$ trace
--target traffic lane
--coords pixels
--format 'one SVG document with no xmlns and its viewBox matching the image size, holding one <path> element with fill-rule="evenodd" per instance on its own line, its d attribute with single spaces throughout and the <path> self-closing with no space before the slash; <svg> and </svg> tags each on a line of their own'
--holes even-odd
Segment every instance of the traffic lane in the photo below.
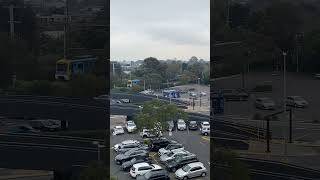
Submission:
<svg viewBox="0 0 320 180">
<path fill-rule="evenodd" d="M 170 138 L 168 131 L 164 132 L 164 137 L 177 141 L 179 143 L 183 144 L 186 150 L 196 154 L 200 162 L 202 162 L 205 166 L 207 168 L 208 172 L 207 176 L 204 178 L 198 178 L 201 179 L 210 179 L 210 165 L 209 167 L 210 159 L 210 144 L 209 137 L 205 136 L 201 136 L 199 130 L 197 131 L 175 131 L 173 132 L 171 137 Z M 126 179 L 130 176 L 128 172 L 126 172 L 122 171 L 119 165 L 116 165 L 114 158 L 116 156 L 116 152 L 111 148 L 116 144 L 129 139 L 142 141 L 143 140 L 139 135 L 138 133 L 135 134 L 128 134 L 113 136 L 110 137 L 110 148 L 111 146 L 110 156 L 111 160 L 110 161 L 110 170 L 111 176 L 115 176 L 119 179 Z M 170 177 L 174 177 L 174 173 L 171 173 Z M 160 165 L 165 168 L 163 164 L 158 164 Z M 153 161 L 153 163 L 158 163 L 154 161 Z"/>
<path fill-rule="evenodd" d="M 294 73 L 288 73 L 286 82 L 287 86 L 287 95 L 298 95 L 304 97 L 309 103 L 309 107 L 304 109 L 296 109 L 296 115 L 298 119 L 305 119 L 307 120 L 320 119 L 320 114 L 317 107 L 320 107 L 320 96 L 319 98 L 320 85 L 319 80 L 314 79 L 313 77 L 301 74 L 298 75 Z M 281 102 L 283 98 L 283 76 L 271 76 L 272 72 L 267 73 L 251 73 L 246 76 L 246 87 L 251 89 L 257 84 L 261 82 L 268 81 L 273 85 L 273 91 L 269 93 L 256 93 L 255 97 L 268 97 L 272 98 L 281 106 Z M 216 81 L 215 84 L 216 89 L 238 88 L 243 87 L 238 83 L 241 82 L 241 77 L 235 77 L 235 78 Z M 244 111 L 248 112 L 247 108 L 243 108 L 239 106 L 241 110 L 236 111 L 238 108 L 234 108 L 230 113 L 240 113 Z"/>
<path fill-rule="evenodd" d="M 15 169 L 45 170 L 50 170 L 64 168 L 69 168 L 73 166 L 86 166 L 90 162 L 97 160 L 97 149 L 79 149 L 75 148 L 59 147 L 35 146 L 26 145 L 20 144 L 7 143 L 0 145 L 0 155 L 1 153 L 0 162 L 0 167 L 4 168 Z"/>
<path fill-rule="evenodd" d="M 293 140 L 300 141 L 319 143 L 318 137 L 320 136 L 320 124 L 306 123 L 301 123 L 294 121 L 293 120 L 292 128 L 292 132 Z M 286 121 L 270 121 L 270 130 L 272 134 L 272 138 L 275 139 L 283 139 L 283 138 L 286 133 L 288 137 L 289 131 L 289 120 Z M 265 129 L 266 127 L 266 121 L 262 120 L 255 120 L 239 119 L 235 117 L 232 117 L 236 119 L 228 118 L 228 117 L 224 119 L 227 120 L 236 124 L 244 124 L 256 127 L 257 132 L 261 129 Z"/>
<path fill-rule="evenodd" d="M 94 139 L 90 140 L 85 140 L 81 138 L 78 139 L 73 137 L 46 136 L 38 135 L 34 135 L 14 134 L 10 134 L 0 133 L 0 142 L 9 142 L 24 143 L 28 143 L 46 145 L 51 145 L 68 146 L 75 147 L 92 148 L 97 146 L 93 144 L 93 141 L 96 141 L 103 142 L 103 140 Z"/>
</svg>

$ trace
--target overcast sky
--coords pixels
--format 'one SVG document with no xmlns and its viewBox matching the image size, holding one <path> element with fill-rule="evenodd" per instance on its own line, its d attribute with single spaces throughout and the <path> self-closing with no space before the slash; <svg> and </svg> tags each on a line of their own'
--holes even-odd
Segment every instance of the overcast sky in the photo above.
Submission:
<svg viewBox="0 0 320 180">
<path fill-rule="evenodd" d="M 209 6 L 210 0 L 111 0 L 111 15 L 110 19 L 111 31 L 111 60 L 132 60 L 143 59 L 151 56 L 160 59 L 170 59 L 174 58 L 188 60 L 192 55 L 209 61 L 210 51 L 210 12 Z"/>
</svg>

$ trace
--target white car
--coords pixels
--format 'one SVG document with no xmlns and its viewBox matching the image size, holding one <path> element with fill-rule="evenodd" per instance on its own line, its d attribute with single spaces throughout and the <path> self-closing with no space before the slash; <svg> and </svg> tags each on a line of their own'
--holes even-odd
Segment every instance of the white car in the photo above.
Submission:
<svg viewBox="0 0 320 180">
<path fill-rule="evenodd" d="M 130 103 L 131 102 L 130 99 L 120 99 L 120 102 L 125 103 Z"/>
<path fill-rule="evenodd" d="M 162 137 L 163 135 L 161 131 L 146 129 L 145 128 L 140 132 L 140 136 L 143 138 L 151 138 L 158 137 Z"/>
<path fill-rule="evenodd" d="M 124 134 L 124 130 L 122 126 L 115 126 L 113 129 L 113 135 L 115 135 Z"/>
<path fill-rule="evenodd" d="M 207 95 L 206 92 L 200 92 L 200 96 L 206 96 Z"/>
<path fill-rule="evenodd" d="M 306 107 L 308 106 L 308 102 L 303 98 L 299 96 L 288 96 L 286 100 L 286 104 L 289 106 L 298 107 L 302 107 L 300 108 Z"/>
<path fill-rule="evenodd" d="M 116 152 L 124 146 L 134 144 L 140 144 L 140 142 L 136 140 L 127 140 L 123 141 L 120 143 L 114 145 L 114 147 L 113 147 Z"/>
<path fill-rule="evenodd" d="M 196 162 L 188 164 L 183 167 L 179 169 L 175 172 L 175 175 L 177 179 L 190 179 L 195 177 L 199 177 L 200 176 L 205 177 L 207 173 L 207 169 L 204 167 L 203 163 L 199 162 Z"/>
<path fill-rule="evenodd" d="M 206 121 L 202 121 L 204 122 L 201 122 L 200 126 L 200 130 L 201 132 L 202 128 L 206 127 L 210 127 L 210 123 Z"/>
<path fill-rule="evenodd" d="M 160 161 L 163 162 L 164 162 L 174 159 L 179 156 L 185 156 L 191 153 L 185 150 L 181 150 L 177 149 L 175 150 L 171 150 L 170 152 L 166 153 L 161 156 L 160 157 Z"/>
<path fill-rule="evenodd" d="M 127 121 L 127 123 L 125 125 L 126 128 L 129 133 L 134 132 L 136 129 L 137 131 L 137 128 L 134 122 L 132 121 Z"/>
<path fill-rule="evenodd" d="M 158 152 L 159 157 L 162 155 L 167 153 L 171 151 L 172 150 L 177 150 L 175 149 L 180 150 L 184 150 L 184 148 L 182 144 L 170 144 L 168 145 L 164 148 L 160 148 Z"/>
<path fill-rule="evenodd" d="M 201 130 L 201 134 L 207 136 L 210 134 L 210 126 L 204 126 Z"/>
<path fill-rule="evenodd" d="M 186 130 L 186 124 L 184 120 L 182 119 L 178 119 L 177 124 L 177 129 L 180 130 Z"/>
<path fill-rule="evenodd" d="M 152 170 L 161 169 L 162 169 L 159 165 L 155 164 L 151 164 L 143 162 L 144 163 L 139 163 L 135 164 L 131 167 L 130 172 L 131 177 L 135 178 L 139 175 L 143 175 L 148 172 Z"/>
</svg>

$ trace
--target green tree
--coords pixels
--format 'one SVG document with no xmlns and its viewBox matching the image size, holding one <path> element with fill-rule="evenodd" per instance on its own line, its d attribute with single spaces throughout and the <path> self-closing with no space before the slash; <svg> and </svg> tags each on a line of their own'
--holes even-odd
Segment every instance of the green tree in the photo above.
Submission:
<svg viewBox="0 0 320 180">
<path fill-rule="evenodd" d="M 184 119 L 188 118 L 186 113 L 181 109 L 179 109 L 176 105 L 172 104 L 169 104 L 166 102 L 158 100 L 154 100 L 152 101 L 146 102 L 143 104 L 143 108 L 141 112 L 137 115 L 134 117 L 134 121 L 137 123 L 137 127 L 140 129 L 144 127 L 148 128 L 149 129 L 157 128 L 157 125 L 160 123 L 161 126 L 164 127 L 166 126 L 166 122 L 172 120 L 176 120 L 180 118 Z"/>
</svg>

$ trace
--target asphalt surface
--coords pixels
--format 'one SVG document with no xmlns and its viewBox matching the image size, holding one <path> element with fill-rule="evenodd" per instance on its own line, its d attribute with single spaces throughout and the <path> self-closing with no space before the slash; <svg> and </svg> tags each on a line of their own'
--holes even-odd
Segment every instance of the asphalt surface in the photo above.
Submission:
<svg viewBox="0 0 320 180">
<path fill-rule="evenodd" d="M 210 171 L 209 156 L 210 158 L 210 142 L 208 137 L 205 137 L 201 136 L 199 131 L 178 131 L 172 133 L 174 134 L 170 137 L 168 136 L 168 132 L 164 132 L 164 136 L 168 138 L 176 141 L 184 145 L 185 149 L 191 152 L 196 154 L 199 160 L 200 161 L 204 164 L 206 168 Z M 120 166 L 115 164 L 114 159 L 116 155 L 115 151 L 111 149 L 110 154 L 110 170 L 111 176 L 117 176 L 119 180 L 120 179 L 122 180 L 128 179 L 132 179 L 129 174 L 129 172 L 125 172 L 121 170 Z M 127 134 L 127 133 L 123 135 L 111 136 L 110 139 L 110 147 L 112 147 L 116 144 L 128 139 L 134 139 L 139 140 L 139 141 L 143 139 L 137 134 Z M 154 158 L 153 163 L 156 163 L 163 167 L 166 167 L 159 163 L 159 158 L 157 161 L 157 155 L 155 155 Z M 209 172 L 205 178 L 194 178 L 197 179 L 210 179 L 210 174 Z M 174 177 L 174 173 L 170 173 L 170 177 Z"/>
<path fill-rule="evenodd" d="M 69 130 L 88 130 L 107 129 L 108 123 L 108 119 L 105 115 L 109 113 L 109 111 L 106 105 L 100 102 L 92 100 L 84 99 L 75 99 L 47 97 L 27 96 L 0 96 L 0 115 L 8 117 L 21 117 L 42 118 L 46 119 L 46 118 L 62 120 L 67 120 L 69 125 Z"/>
<path fill-rule="evenodd" d="M 17 169 L 44 170 L 55 170 L 63 168 L 69 168 L 73 166 L 86 166 L 89 162 L 97 160 L 98 151 L 96 146 L 93 145 L 94 139 L 87 139 L 87 140 L 79 138 L 58 137 L 39 135 L 34 136 L 24 135 L 12 135 L 0 134 L 0 167 L 4 168 Z"/>
</svg>

